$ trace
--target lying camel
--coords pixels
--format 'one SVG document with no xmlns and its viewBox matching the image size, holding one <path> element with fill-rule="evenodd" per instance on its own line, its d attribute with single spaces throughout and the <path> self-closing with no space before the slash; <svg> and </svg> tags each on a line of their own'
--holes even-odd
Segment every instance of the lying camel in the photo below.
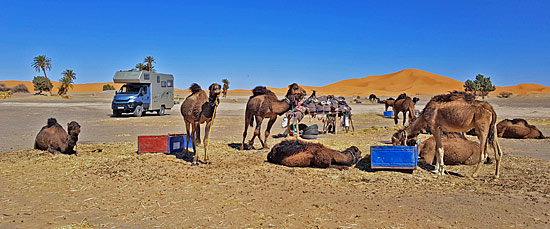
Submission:
<svg viewBox="0 0 550 229">
<path fill-rule="evenodd" d="M 71 121 L 68 125 L 68 135 L 67 133 L 60 124 L 58 124 L 56 118 L 49 118 L 46 126 L 44 126 L 36 136 L 34 148 L 42 150 L 46 150 L 51 153 L 55 156 L 57 153 L 72 154 L 78 155 L 74 148 L 78 140 L 78 136 L 80 132 L 80 126 L 76 121 Z"/>
<path fill-rule="evenodd" d="M 473 165 L 477 164 L 480 160 L 481 156 L 480 145 L 478 142 L 471 141 L 466 138 L 460 133 L 446 133 L 441 136 L 442 144 L 445 152 L 443 160 L 446 165 L 459 165 L 457 164 Z M 424 163 L 435 165 L 435 144 L 436 146 L 435 138 L 432 136 L 425 141 L 421 143 L 420 148 L 420 157 L 426 162 Z"/>
<path fill-rule="evenodd" d="M 533 125 L 529 125 L 526 120 L 522 119 L 515 119 L 511 120 L 506 118 L 497 124 L 497 129 L 498 137 L 508 138 L 525 139 L 543 139 L 545 138 L 541 131 L 537 127 Z"/>
<path fill-rule="evenodd" d="M 272 163 L 293 167 L 341 168 L 347 168 L 357 163 L 361 158 L 361 151 L 356 146 L 352 146 L 343 151 L 332 150 L 318 143 L 312 143 L 299 140 L 286 140 L 274 145 L 267 157 L 268 161 Z"/>
</svg>

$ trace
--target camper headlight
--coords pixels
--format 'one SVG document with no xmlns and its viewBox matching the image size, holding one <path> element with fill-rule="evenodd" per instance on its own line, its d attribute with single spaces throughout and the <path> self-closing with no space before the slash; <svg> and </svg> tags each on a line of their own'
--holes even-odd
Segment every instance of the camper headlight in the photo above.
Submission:
<svg viewBox="0 0 550 229">
<path fill-rule="evenodd" d="M 128 102 L 131 103 L 135 102 L 136 97 L 134 96 L 130 96 Z"/>
</svg>

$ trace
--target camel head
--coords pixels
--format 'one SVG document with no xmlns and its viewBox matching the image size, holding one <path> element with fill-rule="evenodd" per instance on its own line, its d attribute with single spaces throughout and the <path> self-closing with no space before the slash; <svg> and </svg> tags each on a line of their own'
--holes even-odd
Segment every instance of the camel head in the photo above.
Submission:
<svg viewBox="0 0 550 229">
<path fill-rule="evenodd" d="M 220 93 L 221 95 L 221 86 L 219 84 L 215 83 L 214 83 L 209 86 L 209 93 L 210 97 L 217 97 Z"/>
<path fill-rule="evenodd" d="M 418 97 L 414 97 L 413 99 L 413 103 L 416 104 L 420 99 Z"/>
<path fill-rule="evenodd" d="M 289 88 L 285 97 L 289 99 L 291 101 L 298 102 L 302 100 L 306 95 L 306 91 L 297 84 L 295 83 L 292 84 L 287 87 Z"/>
<path fill-rule="evenodd" d="M 410 146 L 414 146 L 416 143 L 417 139 L 417 135 L 408 135 L 405 129 L 401 129 L 403 130 L 398 130 L 397 132 L 393 134 L 392 139 L 392 144 L 395 145 Z"/>
<path fill-rule="evenodd" d="M 361 157 L 362 152 L 356 146 L 352 146 L 348 148 L 345 150 L 341 152 L 344 153 L 350 153 L 352 156 L 354 160 L 353 160 L 352 164 L 356 164 L 358 162 L 362 159 L 362 155 Z"/>
<path fill-rule="evenodd" d="M 70 121 L 72 122 L 68 123 L 68 134 L 71 136 L 77 136 L 79 135 L 81 130 L 81 126 L 75 121 Z"/>
</svg>

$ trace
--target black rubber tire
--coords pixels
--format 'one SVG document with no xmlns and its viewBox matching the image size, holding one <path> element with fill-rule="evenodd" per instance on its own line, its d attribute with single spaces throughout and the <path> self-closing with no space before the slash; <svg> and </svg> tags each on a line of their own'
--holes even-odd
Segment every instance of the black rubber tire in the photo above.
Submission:
<svg viewBox="0 0 550 229">
<path fill-rule="evenodd" d="M 310 129 L 314 129 L 318 130 L 318 125 L 316 124 L 312 124 L 314 125 L 309 126 L 305 129 L 306 131 Z"/>
<path fill-rule="evenodd" d="M 133 113 L 135 117 L 140 117 L 142 116 L 144 112 L 143 113 L 143 109 L 142 105 L 137 105 Z"/>
<path fill-rule="evenodd" d="M 302 135 L 300 136 L 304 139 L 310 140 L 317 139 L 317 135 Z"/>
<path fill-rule="evenodd" d="M 159 111 L 157 111 L 157 114 L 160 116 L 164 116 L 165 114 L 165 106 L 163 105 L 161 106 Z"/>
<path fill-rule="evenodd" d="M 122 113 L 121 111 L 117 110 L 113 110 L 112 118 L 113 117 L 120 117 Z"/>
</svg>

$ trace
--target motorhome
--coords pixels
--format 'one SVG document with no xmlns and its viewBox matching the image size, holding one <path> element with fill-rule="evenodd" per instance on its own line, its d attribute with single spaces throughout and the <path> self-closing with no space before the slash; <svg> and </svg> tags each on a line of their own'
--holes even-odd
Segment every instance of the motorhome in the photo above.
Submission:
<svg viewBox="0 0 550 229">
<path fill-rule="evenodd" d="M 131 113 L 138 118 L 148 112 L 157 112 L 157 114 L 161 116 L 165 114 L 165 109 L 171 109 L 174 105 L 174 77 L 170 74 L 165 74 L 147 71 L 118 71 L 115 74 L 113 79 L 114 83 L 125 83 L 116 93 L 112 102 L 112 110 L 115 117 L 122 115 L 122 113 Z"/>
</svg>

